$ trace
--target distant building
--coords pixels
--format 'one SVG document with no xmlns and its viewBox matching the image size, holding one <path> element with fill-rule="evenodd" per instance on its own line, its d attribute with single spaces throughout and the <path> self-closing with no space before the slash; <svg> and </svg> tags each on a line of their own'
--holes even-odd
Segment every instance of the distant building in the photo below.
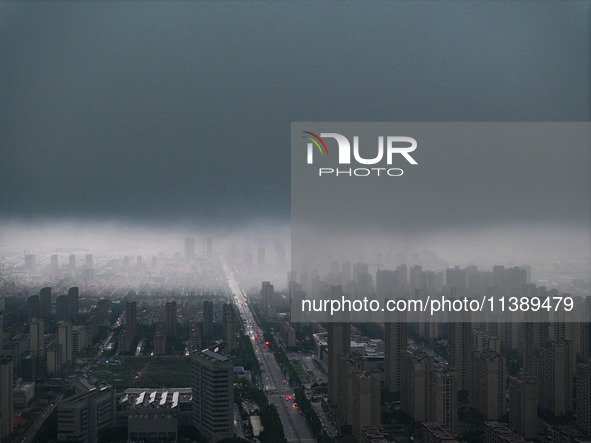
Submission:
<svg viewBox="0 0 591 443">
<path fill-rule="evenodd" d="M 516 377 L 509 377 L 509 407 L 508 416 L 509 426 L 525 438 L 530 439 L 537 437 L 537 427 L 538 417 L 537 413 L 538 397 L 538 382 L 537 378 L 526 374 L 521 374 Z"/>
<path fill-rule="evenodd" d="M 78 314 L 79 308 L 79 287 L 70 287 L 68 290 L 68 321 L 74 322 Z"/>
<path fill-rule="evenodd" d="M 570 347 L 567 341 L 562 340 L 560 341 L 550 341 L 544 348 L 536 349 L 535 356 L 538 363 L 535 374 L 541 382 L 538 386 L 539 391 L 538 400 L 538 406 L 541 413 L 548 417 L 557 417 L 564 416 L 573 409 L 572 402 L 572 387 L 570 351 Z"/>
<path fill-rule="evenodd" d="M 39 306 L 40 316 L 43 320 L 48 320 L 51 316 L 52 299 L 51 298 L 51 287 L 45 287 L 40 290 L 39 298 L 40 302 Z"/>
<path fill-rule="evenodd" d="M 48 344 L 46 351 L 46 370 L 48 375 L 55 375 L 60 373 L 61 369 L 59 365 L 59 357 L 58 346 L 54 341 Z"/>
<path fill-rule="evenodd" d="M 195 259 L 196 255 L 195 250 L 195 241 L 193 237 L 186 237 L 185 240 L 185 259 L 190 260 L 191 260 Z"/>
<path fill-rule="evenodd" d="M 30 320 L 35 318 L 40 318 L 40 300 L 39 295 L 33 295 L 29 297 L 28 297 L 26 305 L 27 309 L 27 319 Z"/>
<path fill-rule="evenodd" d="M 153 343 L 154 347 L 154 355 L 158 356 L 161 355 L 165 355 L 166 353 L 167 337 L 164 325 L 158 324 L 155 331 Z"/>
<path fill-rule="evenodd" d="M 403 359 L 407 349 L 407 324 L 404 320 L 399 318 L 398 321 L 389 321 L 385 323 L 385 379 L 388 392 L 399 395 L 401 390 L 402 367 Z"/>
<path fill-rule="evenodd" d="M 117 347 L 117 352 L 120 354 L 128 354 L 134 352 L 133 345 L 135 338 L 133 334 L 132 335 L 132 330 L 127 324 L 120 333 L 118 338 Z"/>
<path fill-rule="evenodd" d="M 203 303 L 203 335 L 206 340 L 211 340 L 214 334 L 214 330 L 213 325 L 214 321 L 213 308 L 213 302 L 209 300 L 205 300 Z"/>
<path fill-rule="evenodd" d="M 208 349 L 193 353 L 192 360 L 192 385 L 194 424 L 201 434 L 211 443 L 227 438 L 232 438 L 234 434 L 233 427 L 233 366 L 228 357 Z"/>
<path fill-rule="evenodd" d="M 232 304 L 223 304 L 223 329 L 225 341 L 227 345 L 228 351 L 232 351 L 236 349 L 237 345 L 236 338 L 236 313 Z"/>
<path fill-rule="evenodd" d="M 25 268 L 30 271 L 35 271 L 37 266 L 36 263 L 36 255 L 32 254 L 26 254 L 25 257 Z"/>
<path fill-rule="evenodd" d="M 342 414 L 340 410 L 344 407 L 343 402 L 340 396 L 340 388 L 338 383 L 339 377 L 339 373 L 343 371 L 343 367 L 339 361 L 339 357 L 350 354 L 350 344 L 351 327 L 350 323 L 342 322 L 330 322 L 327 327 L 328 331 L 328 399 L 332 406 L 336 408 Z"/>
<path fill-rule="evenodd" d="M 460 391 L 467 391 L 469 388 L 469 372 L 471 367 L 470 358 L 471 360 L 472 332 L 472 323 L 467 322 L 450 322 L 448 328 L 449 337 L 448 341 L 449 349 L 449 365 L 458 371 L 459 381 L 458 387 Z"/>
<path fill-rule="evenodd" d="M 129 327 L 130 332 L 134 337 L 137 333 L 137 305 L 135 301 L 126 302 L 125 309 L 125 323 L 126 327 Z"/>
<path fill-rule="evenodd" d="M 66 295 L 61 295 L 56 298 L 56 319 L 59 323 L 59 321 L 69 321 L 70 317 L 69 316 L 70 312 L 69 305 L 69 297 Z"/>
<path fill-rule="evenodd" d="M 345 424 L 351 427 L 352 433 L 357 441 L 361 440 L 363 426 L 379 426 L 381 421 L 380 402 L 380 375 L 378 371 L 367 371 L 364 366 L 363 358 L 357 354 L 352 355 L 341 355 L 339 359 L 341 363 L 342 371 L 339 377 L 339 396 L 343 402 L 340 409 L 340 412 Z"/>
<path fill-rule="evenodd" d="M 447 430 L 453 434 L 457 433 L 458 419 L 458 396 L 459 378 L 458 371 L 452 368 L 438 364 L 434 364 L 429 367 L 427 378 L 426 405 L 426 420 L 436 422 L 442 424 Z"/>
<path fill-rule="evenodd" d="M 416 422 L 423 422 L 426 418 L 426 397 L 427 375 L 432 362 L 425 352 L 416 352 L 414 353 L 405 353 L 402 365 L 401 394 L 401 409 Z"/>
<path fill-rule="evenodd" d="M 166 315 L 165 332 L 167 337 L 176 337 L 177 333 L 177 305 L 175 301 L 165 303 L 165 311 Z"/>
<path fill-rule="evenodd" d="M 189 341 L 189 350 L 191 353 L 197 350 L 200 350 L 202 346 L 201 333 L 201 329 L 202 325 L 198 322 L 192 321 L 190 322 Z"/>
<path fill-rule="evenodd" d="M 275 309 L 275 298 L 274 287 L 269 281 L 263 281 L 262 284 L 261 292 L 260 292 L 262 300 L 264 314 L 268 317 L 274 318 L 276 314 Z"/>
<path fill-rule="evenodd" d="M 285 345 L 289 347 L 296 347 L 296 334 L 294 329 L 289 322 L 285 319 L 283 319 L 280 324 L 281 327 L 280 331 L 281 337 Z"/>
<path fill-rule="evenodd" d="M 73 357 L 73 350 L 72 327 L 71 323 L 67 322 L 59 322 L 58 325 L 57 339 L 58 353 L 58 365 L 61 371 L 63 367 L 72 363 Z"/>
<path fill-rule="evenodd" d="M 44 320 L 35 318 L 29 322 L 29 349 L 32 355 L 42 356 L 45 355 L 45 345 L 44 340 L 45 328 L 45 324 Z"/>
<path fill-rule="evenodd" d="M 470 376 L 470 389 L 469 393 L 470 405 L 484 420 L 496 420 L 502 417 L 506 411 L 506 379 L 507 375 L 506 362 L 506 356 L 488 349 L 484 351 L 473 352 L 471 358 L 472 369 L 469 374 Z"/>
<path fill-rule="evenodd" d="M 50 263 L 48 268 L 49 272 L 54 273 L 56 273 L 57 272 L 59 268 L 58 261 L 58 255 L 56 254 L 50 256 Z"/>
</svg>

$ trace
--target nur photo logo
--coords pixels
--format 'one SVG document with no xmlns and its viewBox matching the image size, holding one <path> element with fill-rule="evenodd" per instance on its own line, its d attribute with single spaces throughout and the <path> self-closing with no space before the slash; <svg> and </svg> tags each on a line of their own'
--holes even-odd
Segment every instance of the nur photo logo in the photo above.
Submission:
<svg viewBox="0 0 591 443">
<path fill-rule="evenodd" d="M 309 131 L 302 131 L 305 135 L 301 136 L 306 140 L 307 152 L 306 150 L 307 164 L 312 165 L 318 151 L 323 158 L 322 167 L 317 168 L 319 176 L 354 176 L 358 177 L 371 176 L 402 176 L 404 172 L 400 167 L 389 167 L 394 164 L 394 160 L 400 160 L 400 156 L 411 165 L 418 165 L 417 161 L 410 154 L 417 149 L 417 141 L 413 138 L 405 136 L 377 136 L 377 151 L 373 148 L 368 146 L 369 141 L 366 136 L 363 141 L 365 148 L 360 148 L 360 136 L 352 136 L 352 144 L 349 138 L 339 133 L 331 132 L 323 132 L 318 135 Z M 351 168 L 327 167 L 334 166 L 334 159 L 327 160 L 329 150 L 326 143 L 334 145 L 336 141 L 338 165 L 353 165 L 357 164 L 369 166 L 378 165 L 370 168 L 365 167 Z"/>
</svg>

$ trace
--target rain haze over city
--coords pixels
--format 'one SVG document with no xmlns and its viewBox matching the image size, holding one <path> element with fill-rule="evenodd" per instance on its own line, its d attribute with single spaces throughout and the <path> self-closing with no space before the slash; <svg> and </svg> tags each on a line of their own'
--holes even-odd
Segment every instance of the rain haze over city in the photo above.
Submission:
<svg viewBox="0 0 591 443">
<path fill-rule="evenodd" d="M 591 438 L 591 405 L 582 400 L 591 389 L 591 173 L 590 2 L 409 1 L 299 2 L 282 0 L 238 2 L 0 2 L 0 439 L 8 441 L 155 441 L 370 442 L 370 438 L 476 442 L 509 432 L 518 440 L 581 442 Z M 295 314 L 305 301 L 337 296 L 350 302 L 374 295 L 377 299 L 482 300 L 490 310 L 519 305 L 520 322 L 505 317 L 474 321 L 359 321 L 337 315 L 325 322 Z M 405 132 L 374 134 L 416 137 L 415 166 L 404 161 L 404 175 L 371 181 L 358 176 L 305 178 L 339 155 L 328 124 L 343 128 L 366 122 L 397 123 Z M 68 425 L 83 403 L 109 413 L 78 429 Z M 533 418 L 525 424 L 514 416 L 523 386 L 535 386 L 535 404 L 518 404 Z M 294 159 L 315 141 L 328 143 L 309 162 L 294 168 Z M 440 379 L 449 380 L 448 397 L 430 401 Z M 485 361 L 497 361 L 495 382 L 483 376 Z M 573 303 L 577 317 L 564 317 L 556 301 Z M 224 373 L 224 388 L 207 386 L 208 375 Z M 362 137 L 363 156 L 376 156 L 374 141 Z M 499 393 L 495 404 L 478 380 L 484 380 Z M 528 135 L 527 144 L 504 136 L 514 131 Z M 549 133 L 573 135 L 549 142 Z M 478 141 L 480 121 L 489 137 Z M 424 384 L 420 395 L 407 389 Z M 440 411 L 439 400 L 452 408 Z"/>
</svg>

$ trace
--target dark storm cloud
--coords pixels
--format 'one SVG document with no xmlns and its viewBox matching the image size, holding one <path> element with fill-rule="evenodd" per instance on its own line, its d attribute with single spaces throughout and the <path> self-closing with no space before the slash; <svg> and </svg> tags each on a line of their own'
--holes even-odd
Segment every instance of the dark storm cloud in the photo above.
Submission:
<svg viewBox="0 0 591 443">
<path fill-rule="evenodd" d="M 148 221 L 191 220 L 234 223 L 244 218 L 289 218 L 289 150 L 291 121 L 580 121 L 589 119 L 589 8 L 587 3 L 406 2 L 304 3 L 277 2 L 213 3 L 168 2 L 36 3 L 0 3 L 0 204 L 3 216 L 17 218 L 123 218 Z"/>
</svg>

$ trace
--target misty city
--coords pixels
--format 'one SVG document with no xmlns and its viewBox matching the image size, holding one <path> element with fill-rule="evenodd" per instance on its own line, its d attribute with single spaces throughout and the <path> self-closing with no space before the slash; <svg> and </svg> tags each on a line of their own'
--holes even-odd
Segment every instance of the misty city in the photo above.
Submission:
<svg viewBox="0 0 591 443">
<path fill-rule="evenodd" d="M 589 443 L 591 439 L 591 90 L 589 82 L 590 1 L 319 1 L 17 2 L 0 0 L 0 442 L 454 443 Z"/>
</svg>

